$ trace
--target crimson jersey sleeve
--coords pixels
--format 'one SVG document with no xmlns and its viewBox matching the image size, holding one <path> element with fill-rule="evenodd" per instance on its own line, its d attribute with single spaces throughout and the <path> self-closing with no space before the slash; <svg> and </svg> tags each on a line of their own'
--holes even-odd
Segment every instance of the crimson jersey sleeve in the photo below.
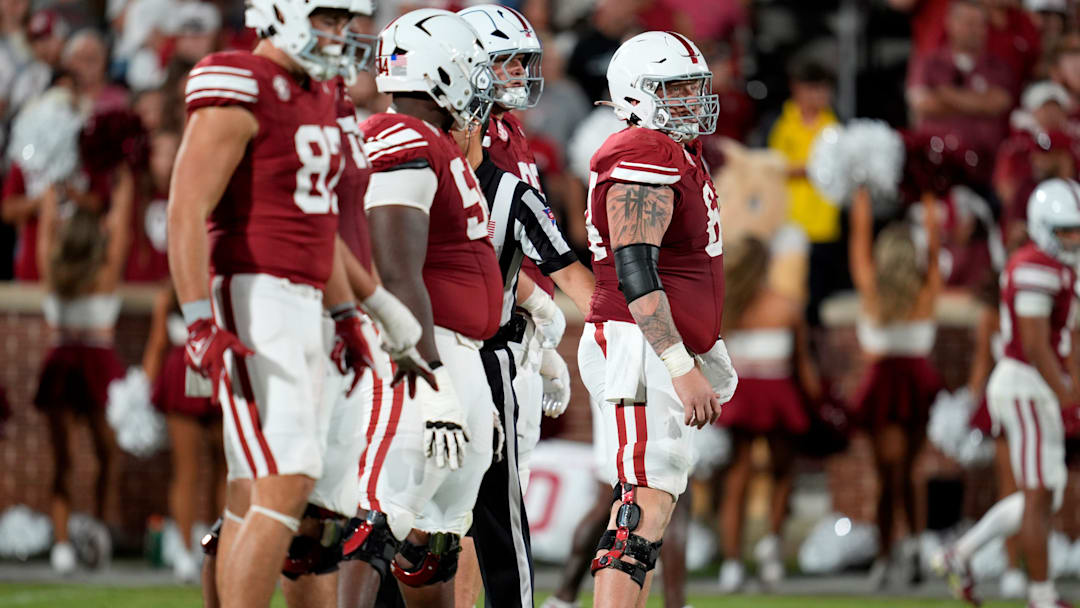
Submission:
<svg viewBox="0 0 1080 608">
<path fill-rule="evenodd" d="M 681 169 L 686 163 L 680 146 L 668 136 L 653 130 L 638 128 L 628 128 L 613 135 L 598 151 L 592 161 L 592 171 L 597 175 L 597 183 L 612 182 L 670 186 L 680 180 Z"/>
<path fill-rule="evenodd" d="M 190 72 L 185 90 L 185 102 L 188 114 L 202 107 L 221 106 L 239 106 L 254 112 L 261 94 L 267 93 L 266 88 L 273 86 L 262 75 L 259 64 L 262 60 L 248 53 L 234 52 L 220 52 L 209 55 L 198 62 Z"/>
</svg>

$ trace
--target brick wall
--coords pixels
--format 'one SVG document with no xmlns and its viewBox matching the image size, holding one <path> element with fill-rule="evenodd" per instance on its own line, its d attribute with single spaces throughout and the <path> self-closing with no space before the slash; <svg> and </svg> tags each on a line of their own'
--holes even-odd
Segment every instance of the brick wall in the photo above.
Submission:
<svg viewBox="0 0 1080 608">
<path fill-rule="evenodd" d="M 6 439 L 0 440 L 0 510 L 20 502 L 47 513 L 53 465 L 44 418 L 31 405 L 40 362 L 47 348 L 44 323 L 40 315 L 32 312 L 0 312 L 0 381 L 6 387 L 15 415 L 8 425 Z M 107 518 L 117 532 L 118 547 L 132 549 L 140 547 L 144 525 L 149 515 L 167 513 L 166 492 L 169 475 L 168 453 L 162 453 L 143 461 L 124 454 L 118 457 L 114 488 L 107 507 Z M 848 452 L 820 464 L 827 472 L 835 508 L 857 519 L 872 520 L 876 485 L 868 438 L 859 435 Z M 836 327 L 818 336 L 823 348 L 819 362 L 825 373 L 834 379 L 842 394 L 850 395 L 856 386 L 862 365 L 851 327 Z M 996 489 L 989 470 L 963 472 L 929 447 L 919 459 L 916 477 L 961 476 L 966 480 L 964 512 L 975 517 L 993 501 Z M 951 388 L 964 382 L 972 350 L 970 331 L 965 328 L 941 328 L 933 358 Z M 574 373 L 573 401 L 567 413 L 558 420 L 543 419 L 545 435 L 559 434 L 569 439 L 591 441 L 589 413 L 585 390 Z M 75 509 L 90 510 L 91 484 L 97 466 L 89 448 L 89 439 L 84 430 L 73 438 L 75 461 L 71 477 Z M 149 321 L 145 313 L 124 313 L 117 327 L 118 349 L 122 358 L 131 365 L 139 362 Z M 1057 517 L 1057 526 L 1073 537 L 1080 536 L 1080 486 L 1074 483 L 1069 486 L 1065 506 Z M 576 339 L 582 328 L 580 321 L 571 321 L 561 351 L 571 370 L 576 370 Z M 202 496 L 202 517 L 211 518 L 208 496 Z M 203 468 L 210 466 L 204 456 Z"/>
</svg>

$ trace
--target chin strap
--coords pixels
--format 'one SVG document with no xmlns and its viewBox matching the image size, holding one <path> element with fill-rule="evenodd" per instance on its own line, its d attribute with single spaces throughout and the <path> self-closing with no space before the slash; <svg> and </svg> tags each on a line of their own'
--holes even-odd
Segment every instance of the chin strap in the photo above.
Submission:
<svg viewBox="0 0 1080 608">
<path fill-rule="evenodd" d="M 643 587 L 647 573 L 655 567 L 662 541 L 651 542 L 631 532 L 640 525 L 641 509 L 635 502 L 636 486 L 626 483 L 620 483 L 615 488 L 613 500 L 622 500 L 616 518 L 617 530 L 607 530 L 601 537 L 597 549 L 607 552 L 591 561 L 591 571 L 594 576 L 600 569 L 611 568 L 627 574 L 639 587 Z M 624 561 L 624 556 L 631 558 L 636 562 Z"/>
</svg>

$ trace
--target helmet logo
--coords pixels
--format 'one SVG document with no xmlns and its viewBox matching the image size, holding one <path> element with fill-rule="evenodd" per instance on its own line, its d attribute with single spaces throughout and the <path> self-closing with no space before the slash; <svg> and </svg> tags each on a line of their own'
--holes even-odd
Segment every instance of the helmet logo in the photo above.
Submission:
<svg viewBox="0 0 1080 608">
<path fill-rule="evenodd" d="M 288 102 L 291 95 L 289 85 L 285 78 L 280 74 L 273 77 L 272 85 L 279 99 L 284 102 Z"/>
</svg>

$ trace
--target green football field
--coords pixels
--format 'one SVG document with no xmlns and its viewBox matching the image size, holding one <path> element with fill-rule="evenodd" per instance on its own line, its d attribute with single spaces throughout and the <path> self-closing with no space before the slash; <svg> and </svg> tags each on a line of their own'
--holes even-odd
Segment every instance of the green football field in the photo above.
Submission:
<svg viewBox="0 0 1080 608">
<path fill-rule="evenodd" d="M 133 588 L 105 587 L 94 585 L 42 585 L 0 584 L 0 608 L 17 606 L 23 608 L 146 608 L 198 608 L 201 604 L 199 590 L 193 587 L 159 587 Z M 956 601 L 936 599 L 844 596 L 840 597 L 818 596 L 790 597 L 775 597 L 763 595 L 742 596 L 690 596 L 689 603 L 695 608 L 722 608 L 747 606 L 755 608 L 850 608 L 870 606 L 891 608 L 926 607 L 959 608 L 962 604 Z M 1023 607 L 1020 602 L 990 602 L 983 605 L 989 608 Z M 273 608 L 286 608 L 283 600 L 279 594 L 273 604 Z M 662 600 L 655 596 L 649 603 L 650 607 L 662 607 Z M 581 604 L 586 607 L 592 605 L 587 596 Z M 537 596 L 537 606 L 543 601 L 544 596 Z"/>
</svg>

